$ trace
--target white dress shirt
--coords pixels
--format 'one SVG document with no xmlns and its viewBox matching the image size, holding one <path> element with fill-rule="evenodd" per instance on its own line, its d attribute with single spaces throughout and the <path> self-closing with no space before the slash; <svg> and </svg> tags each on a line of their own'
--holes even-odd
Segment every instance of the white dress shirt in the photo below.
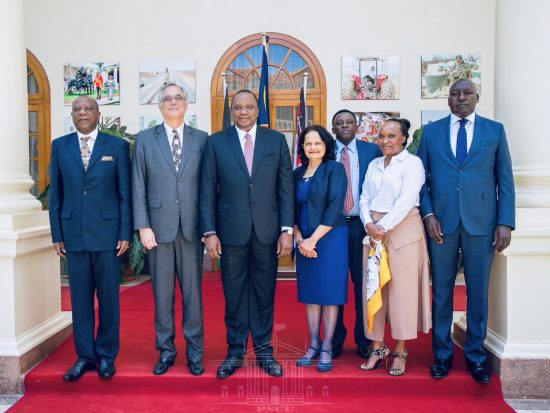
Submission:
<svg viewBox="0 0 550 413">
<path fill-rule="evenodd" d="M 173 128 L 169 126 L 164 122 L 163 122 L 167 137 L 171 152 L 172 150 L 172 146 L 174 137 Z M 179 153 L 180 155 L 182 150 L 183 138 L 184 124 L 183 122 L 180 126 L 175 129 L 178 133 L 180 140 L 180 146 Z"/>
<path fill-rule="evenodd" d="M 356 139 L 353 139 L 347 146 L 348 150 L 348 154 L 350 162 L 350 183 L 352 192 L 352 196 L 354 204 L 353 208 L 349 211 L 348 216 L 359 216 L 359 200 L 360 196 L 359 179 L 360 170 L 359 159 L 357 150 L 357 146 Z M 345 145 L 340 142 L 341 141 L 336 140 L 336 147 L 337 149 L 336 158 L 338 162 L 341 162 L 342 151 Z"/>
<path fill-rule="evenodd" d="M 93 148 L 99 132 L 97 126 L 93 131 L 87 134 L 83 134 L 77 130 L 78 141 L 79 143 L 80 148 L 82 148 L 83 142 L 79 139 L 82 137 L 90 137 L 90 138 L 87 143 L 90 150 L 90 155 L 93 151 Z"/>
<path fill-rule="evenodd" d="M 369 164 L 363 185 L 360 200 L 360 216 L 363 224 L 372 223 L 371 211 L 387 214 L 376 224 L 388 231 L 392 229 L 404 219 L 413 207 L 419 206 L 419 196 L 420 190 L 425 180 L 425 174 L 423 164 L 419 158 L 411 154 L 405 149 L 400 154 L 393 156 L 388 166 L 384 167 L 385 156 L 377 158 Z"/>
<path fill-rule="evenodd" d="M 248 133 L 251 137 L 253 146 L 254 148 L 256 136 L 257 124 L 255 124 L 250 131 L 247 132 L 240 129 L 236 126 L 235 127 L 237 131 L 241 148 L 244 155 L 245 135 Z"/>
<path fill-rule="evenodd" d="M 450 142 L 453 154 L 456 156 L 457 136 L 460 125 L 461 118 L 451 113 L 450 126 Z M 467 136 L 467 151 L 469 151 L 472 143 L 475 123 L 475 112 L 466 117 L 468 121 L 465 125 Z"/>
</svg>

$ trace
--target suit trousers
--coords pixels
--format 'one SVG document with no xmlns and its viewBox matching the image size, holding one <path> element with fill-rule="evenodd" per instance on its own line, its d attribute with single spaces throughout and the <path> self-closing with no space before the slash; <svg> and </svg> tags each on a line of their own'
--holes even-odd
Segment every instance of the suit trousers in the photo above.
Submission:
<svg viewBox="0 0 550 413">
<path fill-rule="evenodd" d="M 428 245 L 432 274 L 432 287 L 433 291 L 432 308 L 432 321 L 433 325 L 432 348 L 435 359 L 450 359 L 453 354 L 453 345 L 450 332 L 452 323 L 454 286 L 457 272 L 459 247 L 462 251 L 467 300 L 467 332 L 464 350 L 466 359 L 471 362 L 486 362 L 486 353 L 483 345 L 486 335 L 488 308 L 488 288 L 490 271 L 494 254 L 493 235 L 474 236 L 468 233 L 460 221 L 458 228 L 453 233 L 444 235 L 442 244 L 436 244 L 429 238 Z"/>
<path fill-rule="evenodd" d="M 221 268 L 221 275 L 225 299 L 225 321 L 227 332 L 228 356 L 243 357 L 246 350 L 249 332 L 251 333 L 255 353 L 259 358 L 272 356 L 273 350 L 271 343 L 273 323 L 274 303 L 278 261 L 276 250 L 276 243 L 264 244 L 259 241 L 253 227 L 248 242 L 241 246 L 222 245 Z"/>
<path fill-rule="evenodd" d="M 354 340 L 357 347 L 362 347 L 370 345 L 371 340 L 366 337 L 364 333 L 362 299 L 362 271 L 363 249 L 362 241 L 366 234 L 364 227 L 360 218 L 355 218 L 347 222 L 348 228 L 348 239 L 349 267 L 351 279 L 353 283 L 354 289 L 355 318 L 354 331 Z M 340 305 L 338 315 L 337 322 L 332 342 L 333 346 L 343 346 L 347 333 L 344 323 L 344 305 Z"/>
<path fill-rule="evenodd" d="M 188 362 L 194 362 L 202 360 L 204 349 L 204 337 L 202 295 L 202 268 L 203 244 L 199 241 L 187 241 L 184 237 L 180 226 L 175 241 L 166 243 L 158 242 L 157 246 L 148 252 L 155 307 L 155 323 L 156 338 L 155 347 L 160 353 L 160 357 L 175 359 L 177 352 L 174 344 L 175 332 L 174 305 L 175 287 L 176 277 L 182 296 L 183 314 L 182 321 L 183 333 L 186 343 L 186 354 Z"/>
<path fill-rule="evenodd" d="M 78 252 L 67 252 L 67 268 L 69 280 L 73 322 L 73 331 L 75 348 L 79 361 L 94 362 L 102 359 L 110 362 L 114 361 L 119 350 L 120 311 L 119 306 L 120 261 L 116 255 L 116 251 L 101 251 L 95 252 L 82 251 Z M 94 339 L 95 321 L 94 298 L 95 292 L 97 294 L 98 306 L 98 325 L 97 334 Z"/>
</svg>

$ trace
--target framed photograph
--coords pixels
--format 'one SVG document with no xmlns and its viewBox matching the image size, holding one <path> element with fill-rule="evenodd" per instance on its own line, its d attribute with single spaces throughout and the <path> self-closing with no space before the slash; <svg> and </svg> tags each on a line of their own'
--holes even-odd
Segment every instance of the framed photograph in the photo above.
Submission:
<svg viewBox="0 0 550 413">
<path fill-rule="evenodd" d="M 120 105 L 120 76 L 119 63 L 105 62 L 98 62 L 96 63 L 68 63 L 64 65 L 64 105 L 69 107 L 78 96 L 88 96 L 96 99 L 99 105 Z"/>
<path fill-rule="evenodd" d="M 429 54 L 421 56 L 421 98 L 437 98 L 448 97 L 449 86 L 456 80 L 460 78 L 464 78 L 471 79 L 476 85 L 478 94 L 481 94 L 481 57 L 480 53 L 451 53 L 447 54 Z"/>
<path fill-rule="evenodd" d="M 400 112 L 355 112 L 358 128 L 356 138 L 364 141 L 375 142 L 377 141 L 380 128 L 385 121 L 392 118 L 400 118 Z"/>
<path fill-rule="evenodd" d="M 395 100 L 399 99 L 400 87 L 399 81 L 400 65 L 400 56 L 377 56 L 373 57 L 342 57 L 342 79 L 341 100 Z"/>
<path fill-rule="evenodd" d="M 162 62 L 141 62 L 139 65 L 139 96 L 140 104 L 158 104 L 158 94 L 160 89 L 164 84 L 171 83 L 175 83 L 187 92 L 190 103 L 196 103 L 196 70 L 194 61 L 166 61 Z"/>
<path fill-rule="evenodd" d="M 162 123 L 163 121 L 162 116 L 158 115 L 159 116 L 140 116 L 140 131 L 153 127 Z M 192 127 L 197 127 L 197 117 L 194 113 L 193 115 L 186 114 L 184 119 L 184 123 Z"/>
<path fill-rule="evenodd" d="M 423 126 L 443 118 L 449 115 L 451 111 L 447 110 L 422 110 L 421 113 L 421 123 Z"/>
</svg>

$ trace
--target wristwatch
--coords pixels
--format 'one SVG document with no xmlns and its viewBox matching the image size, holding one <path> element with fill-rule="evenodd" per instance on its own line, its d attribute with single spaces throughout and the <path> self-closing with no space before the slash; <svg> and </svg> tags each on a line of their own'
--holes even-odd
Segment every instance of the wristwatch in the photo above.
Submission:
<svg viewBox="0 0 550 413">
<path fill-rule="evenodd" d="M 284 229 L 280 232 L 283 233 L 283 232 L 286 233 L 291 236 L 293 235 L 293 229 L 291 228 L 286 228 L 288 229 Z"/>
</svg>

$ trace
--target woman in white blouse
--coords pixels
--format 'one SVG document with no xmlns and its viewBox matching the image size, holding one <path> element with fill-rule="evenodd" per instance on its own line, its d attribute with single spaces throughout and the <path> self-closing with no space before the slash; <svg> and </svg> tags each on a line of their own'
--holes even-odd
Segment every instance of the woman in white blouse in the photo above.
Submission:
<svg viewBox="0 0 550 413">
<path fill-rule="evenodd" d="M 404 374 L 407 357 L 406 340 L 415 339 L 419 330 L 428 333 L 431 326 L 430 306 L 429 275 L 426 242 L 422 220 L 419 214 L 419 192 L 425 180 L 424 168 L 419 158 L 411 154 L 405 149 L 409 135 L 410 122 L 405 119 L 389 119 L 380 129 L 378 143 L 384 156 L 373 160 L 369 165 L 362 189 L 360 201 L 360 216 L 368 235 L 375 241 L 382 240 L 387 251 L 392 279 L 382 289 L 382 307 L 374 316 L 373 331 L 369 333 L 365 327 L 365 334 L 372 342 L 371 346 L 372 352 L 368 361 L 359 367 L 365 370 L 373 370 L 391 354 L 394 358 L 388 374 L 395 376 Z M 391 337 L 397 341 L 393 354 L 384 343 L 384 331 L 386 319 L 391 324 Z M 364 254 L 364 269 L 370 247 L 366 244 Z"/>
</svg>

